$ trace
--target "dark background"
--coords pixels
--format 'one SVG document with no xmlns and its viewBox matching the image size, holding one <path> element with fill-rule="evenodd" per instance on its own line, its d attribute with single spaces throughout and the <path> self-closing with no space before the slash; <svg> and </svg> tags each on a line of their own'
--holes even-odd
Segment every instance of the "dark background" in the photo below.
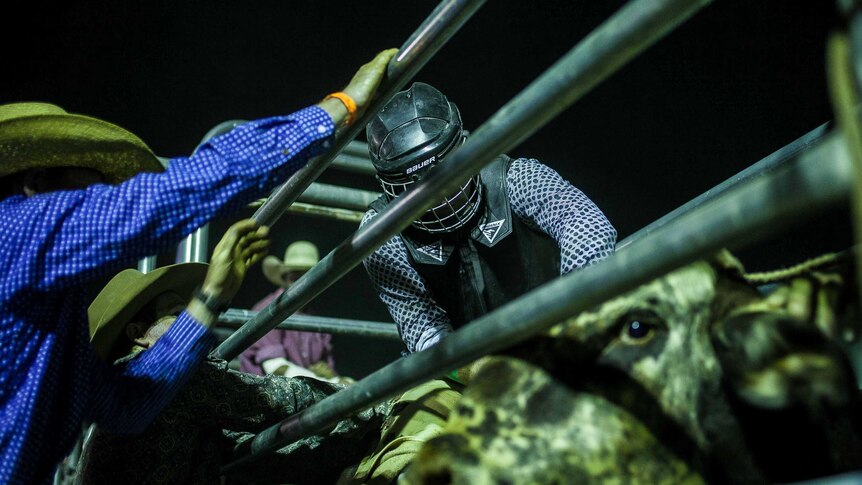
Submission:
<svg viewBox="0 0 862 485">
<path fill-rule="evenodd" d="M 313 103 L 346 84 L 356 69 L 383 48 L 400 46 L 438 3 L 427 0 L 285 2 L 275 0 L 198 2 L 177 0 L 138 2 L 7 2 L 4 26 L 0 32 L 2 101 L 46 101 L 122 125 L 142 137 L 161 157 L 188 155 L 211 127 L 227 119 L 249 119 L 287 113 Z M 621 70 L 509 154 L 534 157 L 550 165 L 590 196 L 605 212 L 623 238 L 831 118 L 824 69 L 826 35 L 839 24 L 832 1 L 728 0 L 715 2 Z M 541 1 L 494 0 L 488 2 L 416 77 L 443 90 L 459 107 L 467 127 L 474 129 L 625 2 L 617 1 Z M 846 211 L 837 210 L 740 252 L 750 269 L 766 269 L 850 244 Z M 313 304 L 321 315 L 391 321 L 360 267 L 328 290 Z M 273 254 L 281 256 L 286 244 L 297 239 L 313 240 L 324 254 L 353 233 L 354 225 L 289 215 L 276 224 Z M 400 345 L 338 337 L 335 344 L 341 372 L 359 377 L 397 357 Z M 234 304 L 246 308 L 272 289 L 256 268 Z M 322 180 L 374 190 L 374 181 L 331 171 Z M 232 219 L 212 224 L 213 245 Z"/>
</svg>

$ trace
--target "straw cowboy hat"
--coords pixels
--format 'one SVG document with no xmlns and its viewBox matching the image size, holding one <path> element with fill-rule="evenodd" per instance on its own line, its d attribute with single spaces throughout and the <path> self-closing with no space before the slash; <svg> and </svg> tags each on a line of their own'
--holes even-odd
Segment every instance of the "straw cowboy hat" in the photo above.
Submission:
<svg viewBox="0 0 862 485">
<path fill-rule="evenodd" d="M 182 263 L 162 267 L 145 274 L 135 269 L 126 269 L 114 276 L 98 295 L 88 309 L 91 342 L 97 354 L 107 360 L 116 341 L 132 318 L 151 301 L 164 292 L 172 291 L 178 294 L 185 300 L 190 300 L 195 287 L 203 283 L 209 265 L 202 263 Z"/>
<path fill-rule="evenodd" d="M 280 286 L 286 286 L 286 273 L 300 271 L 306 271 L 319 262 L 319 255 L 317 247 L 309 241 L 296 241 L 288 246 L 285 252 L 283 261 L 274 256 L 267 256 L 262 263 L 262 270 L 267 279 L 274 284 Z"/>
<path fill-rule="evenodd" d="M 48 103 L 28 102 L 0 105 L 0 177 L 35 168 L 76 167 L 93 169 L 102 173 L 107 183 L 118 183 L 140 172 L 161 172 L 165 168 L 146 144 L 133 134 L 118 126 L 92 117 L 68 113 L 60 107 Z"/>
</svg>

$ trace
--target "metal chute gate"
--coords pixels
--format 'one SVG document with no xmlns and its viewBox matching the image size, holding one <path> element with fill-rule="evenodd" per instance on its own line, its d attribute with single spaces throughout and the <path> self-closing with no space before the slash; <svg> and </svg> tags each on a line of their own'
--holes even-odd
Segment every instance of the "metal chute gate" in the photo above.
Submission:
<svg viewBox="0 0 862 485">
<path fill-rule="evenodd" d="M 619 243 L 615 254 L 603 262 L 559 278 L 474 321 L 431 348 L 396 361 L 313 406 L 265 430 L 236 450 L 233 461 L 221 471 L 228 473 L 291 442 L 320 431 L 346 417 L 424 381 L 523 340 L 567 318 L 722 248 L 740 247 L 836 205 L 849 203 L 854 192 L 854 171 L 860 171 L 846 137 L 847 121 L 837 127 L 828 122 Z M 448 158 L 448 171 L 431 174 L 380 213 L 372 222 L 339 245 L 263 311 L 253 313 L 233 308 L 221 316 L 221 324 L 234 330 L 212 354 L 228 361 L 275 327 L 390 338 L 398 338 L 393 326 L 386 323 L 292 316 L 442 197 L 503 152 L 512 149 L 632 59 L 711 1 L 707 0 L 633 0 L 597 28 L 474 131 L 468 141 Z M 328 153 L 311 161 L 266 200 L 252 217 L 269 226 L 296 204 L 296 211 L 355 222 L 375 193 L 314 182 L 327 167 L 366 174 L 373 173 L 363 144 L 351 140 L 394 93 L 400 90 L 484 2 L 479 0 L 443 0 L 403 46 L 390 65 L 388 79 L 363 117 L 340 136 Z M 182 261 L 206 261 L 206 229 L 190 236 L 183 246 Z M 204 140 L 242 121 L 234 120 L 212 130 Z"/>
</svg>

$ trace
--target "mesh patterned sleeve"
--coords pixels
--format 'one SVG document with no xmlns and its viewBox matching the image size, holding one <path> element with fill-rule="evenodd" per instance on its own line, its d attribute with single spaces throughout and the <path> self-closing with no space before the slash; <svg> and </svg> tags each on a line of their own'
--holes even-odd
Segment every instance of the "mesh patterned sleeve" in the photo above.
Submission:
<svg viewBox="0 0 862 485">
<path fill-rule="evenodd" d="M 528 223 L 552 237 L 561 249 L 561 274 L 598 262 L 613 253 L 617 235 L 616 231 L 602 212 L 584 193 L 562 178 L 556 171 L 534 159 L 518 158 L 511 163 L 507 176 L 507 188 L 512 211 Z"/>
<path fill-rule="evenodd" d="M 409 263 L 406 247 L 399 236 L 395 236 L 364 260 L 364 265 L 381 299 L 387 307 L 409 352 L 420 351 L 434 344 L 447 334 L 453 331 L 448 315 L 432 298 L 423 279 Z M 365 215 L 360 225 L 361 228 L 378 213 L 371 208 Z"/>
</svg>

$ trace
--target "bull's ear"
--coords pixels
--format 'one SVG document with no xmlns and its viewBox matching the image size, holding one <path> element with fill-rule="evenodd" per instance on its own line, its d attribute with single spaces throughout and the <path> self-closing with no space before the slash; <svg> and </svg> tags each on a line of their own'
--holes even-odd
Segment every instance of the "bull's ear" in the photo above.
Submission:
<svg viewBox="0 0 862 485">
<path fill-rule="evenodd" d="M 734 256 L 731 252 L 726 249 L 722 249 L 711 258 L 710 262 L 715 268 L 719 274 L 723 274 L 730 277 L 744 280 L 745 270 L 744 266 L 739 259 Z"/>
</svg>

